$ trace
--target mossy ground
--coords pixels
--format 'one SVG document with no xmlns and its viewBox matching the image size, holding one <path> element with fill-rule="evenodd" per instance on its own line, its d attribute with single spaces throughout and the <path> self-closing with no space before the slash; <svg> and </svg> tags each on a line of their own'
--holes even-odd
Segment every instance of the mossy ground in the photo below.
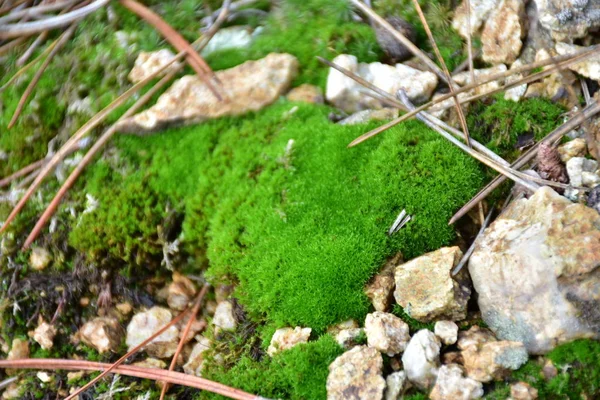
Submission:
<svg viewBox="0 0 600 400">
<path fill-rule="evenodd" d="M 260 112 L 171 130 L 147 137 L 117 136 L 98 161 L 86 171 L 57 214 L 58 230 L 40 240 L 55 256 L 52 273 L 65 287 L 74 283 L 65 277 L 72 271 L 82 277 L 94 268 L 97 272 L 80 281 L 87 285 L 97 284 L 99 268 L 108 270 L 121 286 L 141 284 L 144 277 L 169 274 L 161 263 L 164 244 L 180 238 L 180 251 L 175 260 L 176 269 L 205 274 L 213 282 L 236 283 L 236 295 L 246 312 L 252 333 L 238 331 L 215 345 L 230 356 L 224 363 L 209 361 L 205 376 L 271 398 L 323 399 L 328 365 L 342 351 L 324 331 L 329 325 L 352 317 L 362 321 L 369 307 L 361 288 L 387 257 L 400 250 L 408 259 L 453 242 L 454 232 L 446 220 L 485 183 L 484 169 L 417 122 L 408 122 L 358 147 L 346 150 L 347 143 L 376 124 L 348 127 L 337 126 L 328 120 L 329 107 L 292 103 L 282 100 Z M 48 141 L 61 131 L 66 138 L 93 113 L 104 107 L 127 87 L 126 75 L 138 51 L 165 47 L 158 33 L 116 3 L 85 20 L 77 29 L 76 35 L 44 75 L 17 126 L 8 132 L 5 128 L 31 75 L 2 93 L 0 112 L 0 148 L 8 154 L 8 162 L 0 164 L 0 174 L 6 175 L 46 155 Z M 348 3 L 326 0 L 286 0 L 265 19 L 247 19 L 250 26 L 264 25 L 264 31 L 248 49 L 215 52 L 206 59 L 214 69 L 222 69 L 275 52 L 289 52 L 298 58 L 302 69 L 294 84 L 311 83 L 324 87 L 328 70 L 315 59 L 350 52 L 366 63 L 383 57 L 370 26 L 354 21 Z M 517 155 L 513 147 L 518 135 L 531 132 L 538 138 L 560 123 L 561 108 L 542 99 L 513 103 L 498 99 L 473 106 L 468 116 L 472 135 L 509 158 Z M 573 366 L 547 384 L 539 379 L 539 368 L 532 362 L 513 378 L 528 380 L 551 398 L 554 392 L 574 399 L 578 393 L 597 394 L 597 342 L 583 341 L 554 350 L 557 365 Z M 449 27 L 449 6 L 445 1 L 421 2 L 450 70 L 465 58 L 464 43 Z M 203 10 L 197 1 L 185 0 L 177 3 L 148 2 L 190 41 L 196 38 Z M 275 328 L 292 325 L 313 327 L 312 341 L 271 358 L 262 355 Z M 25 321 L 36 309 L 40 296 L 21 295 L 23 316 L 11 318 L 12 310 L 2 307 L 3 338 L 26 335 Z M 11 232 L 18 245 L 59 184 L 52 180 L 19 218 Z M 431 49 L 410 1 L 391 2 L 375 1 L 373 7 L 388 14 L 400 14 L 416 26 L 419 47 Z M 75 353 L 91 359 L 98 356 L 82 348 L 75 349 L 64 341 L 52 355 L 35 352 L 36 356 L 72 357 Z M 397 234 L 389 238 L 386 231 L 402 208 L 415 217 Z M 76 319 L 94 311 L 64 313 L 58 322 L 66 333 Z M 119 385 L 135 384 L 133 391 L 157 396 L 156 389 L 125 378 Z M 74 100 L 89 97 L 89 109 L 80 112 L 67 110 Z M 2 66 L 2 85 L 15 70 L 13 54 Z M 41 312 L 50 318 L 59 295 L 42 301 Z M 25 253 L 11 260 L 23 266 L 19 278 L 30 277 Z M 3 260 L 3 290 L 7 291 L 12 272 Z M 121 47 L 114 31 L 126 32 L 129 49 Z M 213 396 L 181 390 L 181 398 Z M 32 377 L 32 399 L 39 395 L 39 386 Z M 89 295 L 87 288 L 77 287 L 72 296 Z M 493 393 L 506 394 L 506 387 L 498 385 Z M 86 194 L 98 207 L 87 208 Z M 0 218 L 5 216 L 9 207 L 0 205 Z M 127 104 L 106 121 L 115 121 Z M 108 390 L 109 380 L 93 394 Z M 413 331 L 423 326 L 410 320 Z"/>
</svg>

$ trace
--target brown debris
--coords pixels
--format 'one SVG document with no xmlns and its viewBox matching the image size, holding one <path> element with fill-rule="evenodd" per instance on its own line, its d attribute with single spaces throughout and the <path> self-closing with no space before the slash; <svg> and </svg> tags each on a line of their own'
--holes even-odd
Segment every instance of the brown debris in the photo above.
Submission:
<svg viewBox="0 0 600 400">
<path fill-rule="evenodd" d="M 539 175 L 544 179 L 562 183 L 568 183 L 569 179 L 567 173 L 566 168 L 561 161 L 559 152 L 553 147 L 545 142 L 540 144 L 537 156 L 538 170 Z"/>
</svg>

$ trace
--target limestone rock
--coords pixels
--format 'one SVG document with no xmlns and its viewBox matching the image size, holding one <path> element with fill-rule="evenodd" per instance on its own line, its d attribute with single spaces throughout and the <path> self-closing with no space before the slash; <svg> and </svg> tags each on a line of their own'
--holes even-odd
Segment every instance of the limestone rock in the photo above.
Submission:
<svg viewBox="0 0 600 400">
<path fill-rule="evenodd" d="M 79 336 L 83 342 L 89 346 L 94 348 L 101 354 L 108 351 L 117 352 L 119 348 L 123 335 L 123 330 L 117 319 L 112 317 L 98 317 L 85 323 L 79 330 Z"/>
<path fill-rule="evenodd" d="M 307 84 L 303 84 L 299 86 L 290 90 L 290 91 L 287 95 L 287 99 L 291 101 L 295 101 L 316 104 L 323 104 L 324 102 L 323 94 L 322 89 L 314 85 Z"/>
<path fill-rule="evenodd" d="M 253 32 L 252 28 L 248 26 L 230 26 L 218 30 L 201 52 L 202 56 L 207 56 L 218 51 L 234 49 L 239 49 L 246 48 L 251 45 L 255 37 L 261 31 L 258 28 Z"/>
<path fill-rule="evenodd" d="M 568 68 L 573 71 L 585 77 L 595 80 L 600 80 L 600 56 L 595 55 L 581 62 L 569 65 Z M 558 42 L 554 47 L 559 55 L 569 55 L 586 50 L 585 47 Z M 599 12 L 600 14 L 600 7 Z"/>
<path fill-rule="evenodd" d="M 134 315 L 127 328 L 126 344 L 130 350 L 144 341 L 171 321 L 172 315 L 168 309 L 160 307 L 154 307 L 146 311 Z M 144 349 L 150 356 L 160 358 L 166 358 L 172 356 L 175 352 L 178 344 L 179 336 L 179 329 L 175 326 L 171 326 L 167 330 L 150 342 Z"/>
<path fill-rule="evenodd" d="M 129 80 L 134 83 L 138 83 L 157 71 L 173 59 L 175 56 L 169 49 L 162 49 L 161 50 L 150 52 L 141 52 L 136 59 L 133 67 L 128 76 Z M 178 62 L 175 62 L 159 75 L 162 76 L 177 68 L 182 63 Z"/>
<path fill-rule="evenodd" d="M 230 301 L 221 301 L 217 306 L 212 322 L 218 330 L 233 331 L 237 326 L 237 321 L 234 314 L 233 305 Z"/>
<path fill-rule="evenodd" d="M 365 286 L 365 293 L 370 299 L 376 311 L 386 312 L 391 304 L 393 297 L 393 292 L 395 284 L 394 275 L 394 271 L 397 264 L 401 262 L 401 256 L 390 260 L 378 274 L 374 276 L 372 280 Z"/>
<path fill-rule="evenodd" d="M 527 90 L 528 84 L 521 84 L 523 85 L 516 86 L 505 91 L 504 99 L 509 100 L 516 102 L 520 101 L 525 94 Z M 506 85 L 517 81 L 523 78 L 525 76 L 521 73 L 517 73 L 519 74 L 514 74 L 506 78 Z M 510 69 L 521 67 L 525 65 L 521 59 L 518 59 L 512 64 Z"/>
<path fill-rule="evenodd" d="M 250 61 L 229 69 L 216 72 L 217 79 L 223 84 L 219 86 L 219 92 L 226 98 L 220 102 L 207 86 L 195 75 L 185 76 L 174 82 L 172 86 L 163 94 L 159 98 L 156 104 L 148 109 L 134 116 L 123 121 L 119 126 L 120 132 L 133 132 L 137 133 L 152 132 L 173 124 L 192 123 L 197 123 L 214 118 L 239 115 L 251 111 L 257 111 L 274 102 L 281 94 L 285 92 L 297 74 L 298 62 L 294 56 L 287 54 L 279 54 L 273 53 L 260 60 Z"/>
<path fill-rule="evenodd" d="M 480 82 L 487 78 L 507 71 L 507 66 L 503 64 L 499 64 L 489 68 L 474 69 L 473 74 L 475 77 L 476 82 Z M 470 96 L 474 94 L 482 94 L 497 89 L 503 85 L 504 81 L 502 78 L 496 81 L 492 81 L 479 86 L 475 89 L 468 92 Z M 455 82 L 462 86 L 473 83 L 470 72 L 466 71 L 454 75 L 453 78 Z M 452 99 L 447 99 L 452 101 L 451 106 L 455 106 Z"/>
<path fill-rule="evenodd" d="M 404 90 L 412 101 L 418 103 L 429 99 L 438 82 L 437 76 L 430 72 L 423 72 L 402 64 L 394 66 L 383 64 L 377 62 L 369 64 L 358 62 L 355 56 L 342 54 L 334 58 L 332 62 L 356 74 L 381 89 L 394 96 L 400 88 Z M 382 102 L 362 93 L 362 86 L 335 69 L 331 68 L 328 76 L 326 94 L 326 100 L 343 111 L 350 113 L 368 109 L 382 109 Z"/>
<path fill-rule="evenodd" d="M 524 382 L 518 382 L 511 385 L 510 389 L 511 395 L 510 400 L 534 400 L 538 398 L 538 390 L 528 384 Z"/>
<path fill-rule="evenodd" d="M 29 346 L 28 341 L 23 339 L 15 338 L 12 342 L 12 346 L 7 356 L 6 360 L 12 360 L 29 358 L 30 354 Z M 8 375 L 15 375 L 19 371 L 14 369 L 7 369 L 6 371 Z"/>
<path fill-rule="evenodd" d="M 473 379 L 464 377 L 462 368 L 456 364 L 444 365 L 439 369 L 437 379 L 429 398 L 433 400 L 444 400 L 448 399 L 459 400 L 467 400 L 481 398 L 483 395 L 483 388 L 481 383 Z"/>
<path fill-rule="evenodd" d="M 484 344 L 489 342 L 493 342 L 497 340 L 492 331 L 486 328 L 482 328 L 474 324 L 469 330 L 459 332 L 457 345 L 460 350 L 465 350 L 468 348 L 473 347 L 477 348 Z"/>
<path fill-rule="evenodd" d="M 391 357 L 404 351 L 410 338 L 408 325 L 399 318 L 391 314 L 377 311 L 366 316 L 365 325 L 365 332 L 367 337 L 368 345 L 375 348 Z"/>
<path fill-rule="evenodd" d="M 329 374 L 327 380 L 327 400 L 360 400 L 364 399 L 377 400 L 383 399 L 383 395 L 386 385 L 386 380 L 382 377 L 383 361 L 382 356 L 376 349 L 365 346 L 357 346 L 337 357 L 329 367 Z"/>
<path fill-rule="evenodd" d="M 600 3 L 596 0 L 534 0 L 536 4 L 539 16 L 539 21 L 544 28 L 550 30 L 552 36 L 555 40 L 560 41 L 571 40 L 583 37 L 587 35 L 588 29 L 600 26 Z"/>
<path fill-rule="evenodd" d="M 196 293 L 196 288 L 192 281 L 186 277 L 176 272 L 173 275 L 173 281 L 168 288 L 167 303 L 171 309 L 181 311 L 186 308 Z"/>
<path fill-rule="evenodd" d="M 452 23 L 453 28 L 465 39 L 468 37 L 468 28 L 469 26 L 471 35 L 475 35 L 489 18 L 493 11 L 497 9 L 501 1 L 502 0 L 470 0 L 470 24 L 467 18 L 467 9 L 466 0 L 463 0 L 461 4 L 455 9 L 454 16 Z"/>
<path fill-rule="evenodd" d="M 333 336 L 337 343 L 345 349 L 349 349 L 357 344 L 357 340 L 363 332 L 363 329 L 359 327 L 358 323 L 354 320 L 348 320 L 333 326 L 327 329 L 327 333 Z"/>
<path fill-rule="evenodd" d="M 201 370 L 202 370 L 205 353 L 210 349 L 211 343 L 209 339 L 202 336 L 199 340 L 194 346 L 191 353 L 183 367 L 185 373 L 190 375 L 201 376 Z"/>
<path fill-rule="evenodd" d="M 32 250 L 29 261 L 30 266 L 36 271 L 40 271 L 45 269 L 52 261 L 52 257 L 49 251 L 41 247 L 34 247 Z"/>
<path fill-rule="evenodd" d="M 458 334 L 458 328 L 457 324 L 451 321 L 437 321 L 434 326 L 434 332 L 442 342 L 443 344 L 447 345 L 451 345 L 456 343 Z"/>
<path fill-rule="evenodd" d="M 22 381 L 16 383 L 12 383 L 7 386 L 4 390 L 2 394 L 2 399 L 5 400 L 22 399 L 25 394 L 26 384 Z"/>
<path fill-rule="evenodd" d="M 446 247 L 424 255 L 398 266 L 395 272 L 396 289 L 394 295 L 397 303 L 402 306 L 407 314 L 413 318 L 425 322 L 431 321 L 437 318 L 443 318 L 451 320 L 460 320 L 466 318 L 466 306 L 471 292 L 466 275 L 462 271 L 453 279 L 451 275 L 451 269 L 458 263 L 462 256 L 460 249 L 456 247 Z"/>
<path fill-rule="evenodd" d="M 588 172 L 593 173 L 598 169 L 598 165 L 597 161 L 589 159 L 582 157 L 572 157 L 566 164 L 567 172 L 569 176 L 570 184 L 574 186 L 583 186 L 583 173 Z"/>
<path fill-rule="evenodd" d="M 299 344 L 308 342 L 312 329 L 308 328 L 295 327 L 294 329 L 290 328 L 285 328 L 279 329 L 274 333 L 267 351 L 267 353 L 271 356 L 280 351 L 287 350 Z"/>
<path fill-rule="evenodd" d="M 484 61 L 494 64 L 501 63 L 511 64 L 516 60 L 520 53 L 523 44 L 522 41 L 526 36 L 527 32 L 527 16 L 525 10 L 525 0 L 503 0 L 495 10 L 491 14 L 485 25 L 484 29 L 481 36 L 482 48 L 482 57 Z"/>
<path fill-rule="evenodd" d="M 581 138 L 576 138 L 558 147 L 558 151 L 562 162 L 567 163 L 571 158 L 578 157 L 584 157 L 587 151 L 587 145 L 585 139 Z"/>
<path fill-rule="evenodd" d="M 528 87 L 525 97 L 544 97 L 556 101 L 567 98 L 568 101 L 569 92 L 575 89 L 576 95 L 578 90 L 578 84 L 576 87 L 577 78 L 570 70 L 563 70 L 562 71 L 553 73 L 548 76 L 541 82 L 532 83 Z M 549 58 L 556 55 L 549 52 L 543 48 L 538 50 L 535 56 L 535 61 L 538 62 Z M 548 65 L 545 69 L 551 68 Z"/>
<path fill-rule="evenodd" d="M 38 326 L 33 333 L 33 338 L 43 349 L 48 350 L 53 347 L 53 340 L 57 333 L 56 328 L 52 325 L 44 321 L 41 321 Z"/>
<path fill-rule="evenodd" d="M 440 364 L 440 352 L 441 344 L 438 338 L 430 331 L 423 329 L 414 334 L 404 352 L 402 360 L 407 377 L 411 383 L 415 384 L 420 389 L 425 390 L 431 387 L 435 382 Z"/>
<path fill-rule="evenodd" d="M 371 121 L 383 121 L 393 119 L 398 117 L 399 113 L 398 109 L 386 108 L 374 110 L 365 110 L 359 111 L 345 118 L 338 122 L 339 125 L 351 125 L 362 124 L 367 123 Z"/>
<path fill-rule="evenodd" d="M 475 346 L 470 346 L 461 352 L 462 357 L 467 376 L 480 382 L 488 382 L 492 380 L 499 380 L 509 375 L 511 370 L 516 370 L 526 363 L 528 359 L 527 351 L 522 343 L 509 341 L 492 341 Z"/>
<path fill-rule="evenodd" d="M 385 400 L 398 400 L 402 399 L 404 392 L 411 386 L 407 379 L 405 371 L 399 371 L 391 374 L 386 377 L 386 381 Z"/>
</svg>

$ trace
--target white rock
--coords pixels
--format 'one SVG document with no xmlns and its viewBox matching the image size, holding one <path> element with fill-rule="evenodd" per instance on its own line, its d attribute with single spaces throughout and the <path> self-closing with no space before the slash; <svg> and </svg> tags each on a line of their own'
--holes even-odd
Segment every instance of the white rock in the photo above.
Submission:
<svg viewBox="0 0 600 400">
<path fill-rule="evenodd" d="M 524 382 L 519 382 L 511 384 L 510 389 L 511 395 L 509 400 L 536 400 L 538 397 L 538 390 L 528 384 Z"/>
<path fill-rule="evenodd" d="M 342 348 L 349 349 L 357 344 L 357 340 L 363 332 L 363 328 L 352 328 L 348 329 L 344 329 L 338 332 L 335 336 L 335 340 Z"/>
<path fill-rule="evenodd" d="M 365 332 L 367 337 L 368 345 L 375 348 L 391 357 L 404 351 L 410 338 L 408 325 L 399 318 L 391 314 L 377 311 L 366 316 L 365 325 Z"/>
<path fill-rule="evenodd" d="M 154 307 L 149 310 L 134 315 L 127 328 L 127 334 L 126 343 L 129 350 L 134 348 L 170 322 L 172 318 L 172 314 L 168 309 L 160 307 Z M 144 349 L 150 356 L 161 358 L 166 358 L 171 356 L 175 353 L 179 339 L 179 329 L 175 326 L 171 326 L 164 332 L 149 343 Z"/>
<path fill-rule="evenodd" d="M 570 185 L 575 186 L 583 186 L 583 178 L 582 176 L 583 172 L 594 172 L 598 169 L 598 165 L 597 161 L 589 159 L 582 157 L 573 157 L 567 161 L 566 166 L 567 172 L 569 176 L 569 181 Z"/>
<path fill-rule="evenodd" d="M 48 350 L 53 347 L 53 340 L 57 333 L 56 327 L 46 322 L 42 321 L 40 323 L 33 333 L 33 338 L 43 349 Z"/>
<path fill-rule="evenodd" d="M 205 337 L 201 336 L 198 341 L 194 346 L 191 353 L 183 367 L 185 373 L 197 376 L 201 376 L 205 353 L 210 349 L 211 343 L 209 339 Z"/>
<path fill-rule="evenodd" d="M 574 204 L 548 187 L 541 187 L 528 199 L 516 200 L 488 227 L 478 241 L 469 262 L 469 269 L 483 319 L 500 339 L 522 342 L 531 354 L 544 354 L 560 344 L 580 338 L 599 337 L 596 311 L 600 306 L 600 291 L 592 288 L 600 288 L 600 278 L 596 272 L 600 261 L 600 215 L 593 209 L 580 204 Z"/>
<path fill-rule="evenodd" d="M 117 352 L 121 343 L 121 340 L 123 336 L 123 331 L 118 320 L 112 317 L 98 317 L 85 323 L 79 330 L 79 336 L 83 342 L 89 346 L 94 348 L 101 354 L 108 351 Z"/>
<path fill-rule="evenodd" d="M 596 55 L 581 62 L 569 65 L 567 68 L 585 77 L 595 80 L 600 80 L 600 56 Z M 555 49 L 559 55 L 569 55 L 586 50 L 586 47 L 559 42 L 555 43 Z"/>
<path fill-rule="evenodd" d="M 382 376 L 383 362 L 382 356 L 376 349 L 363 346 L 357 346 L 337 357 L 329 367 L 329 374 L 327 380 L 327 400 L 361 400 L 365 399 L 374 400 L 382 400 L 386 382 Z"/>
<path fill-rule="evenodd" d="M 487 21 L 492 12 L 497 9 L 501 0 L 470 0 L 470 14 L 470 24 L 467 19 L 467 11 L 466 0 L 463 0 L 461 4 L 455 9 L 452 25 L 455 30 L 466 39 L 468 36 L 468 27 L 470 27 L 471 35 L 475 35 L 482 27 L 485 21 Z"/>
<path fill-rule="evenodd" d="M 505 91 L 504 99 L 509 100 L 516 102 L 520 101 L 525 94 L 527 90 L 528 84 L 523 84 L 512 88 Z M 519 74 L 514 74 L 506 78 L 506 85 L 517 81 L 523 78 L 525 76 L 521 73 L 517 73 Z M 525 65 L 521 59 L 517 59 L 511 66 L 511 70 Z"/>
<path fill-rule="evenodd" d="M 44 383 L 48 383 L 52 381 L 52 376 L 46 372 L 44 371 L 39 371 L 41 372 L 37 372 L 36 375 L 39 380 Z"/>
<path fill-rule="evenodd" d="M 480 82 L 490 77 L 507 71 L 508 67 L 504 64 L 499 64 L 489 68 L 475 69 L 474 68 L 473 73 L 476 82 Z M 505 79 L 501 79 L 489 82 L 485 84 L 478 86 L 475 90 L 469 93 L 476 94 L 486 93 L 488 92 L 497 89 L 503 85 Z M 455 82 L 462 86 L 468 85 L 473 83 L 470 72 L 466 71 L 454 75 L 453 78 Z"/>
<path fill-rule="evenodd" d="M 600 184 L 600 177 L 597 172 L 593 172 L 583 171 L 581 175 L 582 181 L 583 186 L 591 188 L 593 188 L 599 184 Z"/>
<path fill-rule="evenodd" d="M 514 62 L 520 54 L 523 43 L 522 40 L 526 37 L 528 20 L 525 10 L 525 0 L 503 0 L 491 14 L 486 22 L 481 36 L 482 50 L 482 59 L 486 62 L 493 64 L 504 63 L 510 64 Z"/>
<path fill-rule="evenodd" d="M 597 1 L 593 0 L 535 0 L 539 21 L 543 27 L 549 30 L 553 38 L 558 41 L 569 41 L 586 36 L 589 28 L 590 29 L 600 26 L 600 5 Z"/>
<path fill-rule="evenodd" d="M 452 321 L 437 321 L 434 326 L 434 333 L 439 337 L 443 344 L 447 345 L 451 345 L 456 343 L 458 334 L 458 328 L 457 324 Z"/>
<path fill-rule="evenodd" d="M 407 378 L 420 389 L 425 390 L 431 387 L 435 382 L 440 364 L 440 352 L 441 344 L 436 335 L 432 332 L 425 329 L 417 332 L 411 339 L 402 357 L 402 360 Z"/>
<path fill-rule="evenodd" d="M 217 306 L 213 319 L 212 323 L 217 327 L 217 331 L 223 330 L 228 331 L 233 331 L 237 326 L 237 321 L 234 315 L 233 308 L 233 304 L 229 301 L 221 301 Z"/>
<path fill-rule="evenodd" d="M 280 351 L 287 350 L 299 344 L 308 342 L 312 329 L 308 328 L 295 327 L 294 329 L 290 328 L 283 328 L 279 329 L 274 333 L 267 351 L 267 353 L 271 356 Z"/>
<path fill-rule="evenodd" d="M 516 370 L 526 363 L 528 359 L 527 351 L 522 343 L 510 341 L 491 341 L 475 346 L 470 346 L 461 351 L 461 355 L 466 373 L 468 377 L 481 382 L 488 382 L 494 380 L 500 380 L 509 375 L 512 370 Z"/>
<path fill-rule="evenodd" d="M 557 149 L 560 155 L 562 163 L 567 163 L 571 158 L 576 157 L 584 157 L 587 151 L 587 147 L 586 140 L 582 138 L 576 138 L 564 144 L 559 146 Z"/>
<path fill-rule="evenodd" d="M 252 28 L 247 26 L 232 26 L 230 27 L 226 27 L 218 30 L 201 52 L 202 56 L 207 56 L 217 51 L 241 48 L 246 48 L 252 44 L 254 38 Z"/>
<path fill-rule="evenodd" d="M 167 303 L 171 309 L 181 311 L 186 308 L 192 299 L 196 292 L 196 287 L 190 279 L 176 272 L 173 275 L 173 281 L 168 288 Z"/>
<path fill-rule="evenodd" d="M 481 383 L 470 378 L 465 378 L 461 367 L 456 364 L 442 365 L 439 371 L 435 385 L 430 395 L 430 399 L 435 400 L 444 400 L 448 399 L 457 400 L 467 400 L 481 398 L 483 395 L 483 388 Z"/>
<path fill-rule="evenodd" d="M 52 260 L 52 257 L 49 251 L 41 247 L 33 247 L 30 257 L 30 265 L 34 270 L 39 271 L 43 270 L 49 265 Z"/>
<path fill-rule="evenodd" d="M 157 71 L 173 59 L 175 56 L 169 49 L 162 49 L 161 50 L 150 52 L 141 52 L 136 59 L 133 67 L 128 76 L 129 80 L 134 83 L 138 83 Z M 179 62 L 175 62 L 168 67 L 159 76 L 163 76 L 181 65 Z"/>
<path fill-rule="evenodd" d="M 398 400 L 402 399 L 404 392 L 411 386 L 407 379 L 405 371 L 399 371 L 388 375 L 386 379 L 386 383 L 385 400 Z"/>
</svg>

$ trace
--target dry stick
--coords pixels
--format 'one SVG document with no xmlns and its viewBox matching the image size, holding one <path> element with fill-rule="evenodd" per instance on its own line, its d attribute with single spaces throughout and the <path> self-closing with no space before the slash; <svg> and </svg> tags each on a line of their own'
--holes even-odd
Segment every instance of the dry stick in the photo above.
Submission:
<svg viewBox="0 0 600 400">
<path fill-rule="evenodd" d="M 33 91 L 35 87 L 41 78 L 44 72 L 54 57 L 67 42 L 74 32 L 77 25 L 73 23 L 60 37 L 57 44 L 52 49 L 36 73 L 23 94 L 20 99 L 16 109 L 7 127 L 9 130 L 13 127 L 26 104 L 27 100 Z"/>
<path fill-rule="evenodd" d="M 491 219 L 493 213 L 494 207 L 492 206 L 489 211 L 483 222 L 479 231 L 469 248 L 460 261 L 458 265 L 454 268 L 452 272 L 452 277 L 459 273 L 469 259 L 475 249 L 475 245 L 477 241 L 481 236 L 488 225 Z"/>
<path fill-rule="evenodd" d="M 23 36 L 15 39 L 1 46 L 0 47 L 0 56 L 3 55 L 24 42 L 28 37 L 27 36 Z"/>
<path fill-rule="evenodd" d="M 557 69 L 566 67 L 577 62 L 580 62 L 594 55 L 600 48 L 595 46 L 593 50 L 589 50 L 582 52 L 575 56 L 561 57 L 562 62 L 556 63 L 557 59 L 554 61 L 548 59 L 525 66 L 513 69 L 496 74 L 490 75 L 478 82 L 461 87 L 455 94 L 459 94 L 470 90 L 490 82 L 499 80 L 511 75 L 543 66 L 553 65 L 545 70 L 520 79 L 493 90 L 466 98 L 459 99 L 460 103 L 466 103 L 498 92 L 543 78 L 553 73 Z M 353 147 L 406 120 L 413 117 L 419 112 L 423 111 L 452 97 L 452 94 L 446 94 L 435 100 L 430 101 L 418 107 L 414 110 L 354 139 L 347 147 Z"/>
<path fill-rule="evenodd" d="M 443 71 L 446 77 L 447 82 L 449 82 L 449 89 L 454 101 L 455 106 L 457 111 L 462 129 L 465 136 L 465 143 L 471 148 L 470 137 L 465 116 L 455 91 L 455 85 L 445 62 L 441 54 L 431 31 L 428 23 L 417 0 L 413 0 L 415 8 L 424 27 L 439 63 L 442 65 Z"/>
<path fill-rule="evenodd" d="M 177 362 L 177 359 L 186 341 L 187 336 L 190 330 L 192 325 L 195 320 L 201 305 L 204 297 L 210 285 L 205 284 L 202 289 L 197 298 L 188 321 L 185 327 L 169 367 L 169 371 L 173 371 L 174 368 Z M 165 383 L 162 388 L 160 398 L 160 400 L 163 400 L 166 393 L 169 388 L 169 384 Z"/>
<path fill-rule="evenodd" d="M 588 145 L 589 152 L 596 160 L 600 160 L 600 144 L 596 139 L 595 135 L 589 122 L 586 120 L 583 127 Z M 585 101 L 588 106 L 592 103 L 592 100 L 587 83 L 584 78 L 580 77 L 580 81 L 582 88 L 582 93 L 583 91 Z"/>
<path fill-rule="evenodd" d="M 585 108 L 574 117 L 553 131 L 524 154 L 515 161 L 511 166 L 513 168 L 520 168 L 527 164 L 531 159 L 537 155 L 537 149 L 541 143 L 550 143 L 561 138 L 566 133 L 580 125 L 589 118 L 600 112 L 600 103 L 595 103 Z M 474 206 L 486 197 L 505 180 L 505 176 L 498 176 L 489 183 L 473 198 L 468 202 L 450 219 L 449 224 L 452 224 L 464 215 Z"/>
<path fill-rule="evenodd" d="M 21 177 L 26 175 L 42 166 L 46 161 L 46 159 L 42 159 L 30 164 L 16 172 L 1 180 L 0 181 L 0 187 L 6 186 L 15 180 Z"/>
<path fill-rule="evenodd" d="M 0 14 L 8 12 L 19 6 L 24 3 L 28 3 L 30 1 L 28 0 L 20 0 L 11 5 L 5 6 L 7 7 L 0 8 Z"/>
<path fill-rule="evenodd" d="M 386 30 L 408 49 L 412 53 L 420 59 L 439 77 L 450 86 L 453 81 L 448 81 L 445 75 L 441 69 L 423 52 L 408 39 L 394 28 L 388 22 L 359 0 L 350 0 L 352 4 L 353 4 L 364 12 L 370 19 L 374 21 Z"/>
<path fill-rule="evenodd" d="M 202 58 L 186 40 L 174 29 L 169 25 L 158 15 L 148 8 L 134 0 L 120 0 L 120 3 L 128 9 L 149 23 L 162 34 L 168 42 L 181 52 L 185 51 L 187 62 L 203 81 L 219 101 L 224 100 L 218 92 L 212 83 L 206 76 L 214 78 L 214 73 Z"/>
<path fill-rule="evenodd" d="M 108 141 L 118 130 L 118 122 L 132 115 L 140 108 L 182 68 L 182 65 L 174 69 L 164 77 L 151 89 L 139 99 L 136 102 L 120 119 L 101 136 L 88 152 L 63 184 L 28 236 L 22 248 L 28 248 L 39 234 L 46 223 L 54 213 L 59 206 L 60 202 L 95 155 Z M 193 45 L 199 42 L 198 51 L 202 49 L 214 35 L 227 16 L 230 0 L 226 0 L 223 6 L 223 10 L 213 25 L 216 28 L 209 31 L 206 36 L 209 40 L 201 41 L 205 36 L 195 41 Z M 156 72 L 157 75 L 171 63 L 168 64 Z M 182 57 L 186 52 L 181 52 L 175 58 Z"/>
<path fill-rule="evenodd" d="M 4 39 L 29 35 L 36 34 L 46 30 L 56 29 L 70 24 L 88 15 L 107 4 L 111 0 L 96 0 L 95 2 L 80 8 L 64 14 L 43 19 L 38 21 L 0 25 L 0 39 Z"/>
<path fill-rule="evenodd" d="M 81 0 L 69 0 L 64 2 L 59 2 L 51 4 L 29 7 L 9 14 L 5 16 L 0 18 L 0 24 L 10 21 L 18 19 L 22 17 L 39 17 L 42 13 L 65 9 L 66 8 L 71 6 Z"/>
<path fill-rule="evenodd" d="M 262 397 L 255 395 L 206 379 L 178 372 L 174 372 L 156 368 L 150 368 L 127 365 L 123 365 L 113 368 L 111 364 L 96 362 L 76 360 L 54 359 L 20 359 L 18 360 L 0 360 L 0 368 L 27 369 L 68 370 L 103 371 L 103 374 L 110 370 L 111 372 L 144 379 L 151 379 L 157 381 L 164 381 L 175 384 L 204 390 L 237 400 L 267 400 Z"/>
<path fill-rule="evenodd" d="M 24 65 L 34 52 L 48 37 L 49 31 L 44 31 L 38 36 L 30 46 L 16 62 L 16 66 L 20 67 Z"/>
</svg>

